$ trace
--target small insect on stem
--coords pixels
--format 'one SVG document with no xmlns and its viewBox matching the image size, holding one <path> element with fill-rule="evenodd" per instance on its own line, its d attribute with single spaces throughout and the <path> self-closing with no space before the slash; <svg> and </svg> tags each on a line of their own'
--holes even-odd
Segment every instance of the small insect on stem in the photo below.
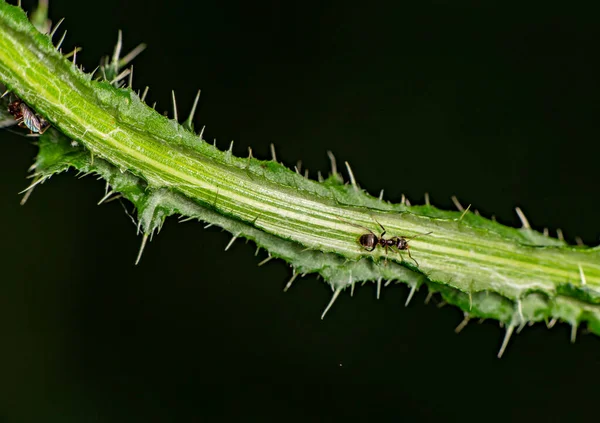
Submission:
<svg viewBox="0 0 600 423">
<path fill-rule="evenodd" d="M 399 251 L 407 251 L 409 258 L 414 261 L 417 267 L 419 267 L 418 263 L 412 256 L 410 250 L 409 241 L 419 236 L 430 235 L 432 232 L 417 234 L 411 237 L 399 236 L 394 236 L 388 239 L 384 238 L 387 231 L 381 223 L 377 222 L 381 228 L 382 232 L 379 237 L 368 228 L 360 226 L 368 231 L 370 233 L 361 235 L 358 241 L 360 245 L 370 252 L 374 251 L 378 245 L 384 248 L 387 256 L 389 248 L 395 248 Z"/>
<path fill-rule="evenodd" d="M 43 134 L 51 125 L 42 117 L 33 112 L 34 111 L 21 100 L 17 98 L 17 99 L 9 104 L 8 109 L 9 113 L 14 117 L 17 122 L 19 127 L 25 128 L 25 127 L 29 129 L 31 133 L 36 133 Z"/>
</svg>

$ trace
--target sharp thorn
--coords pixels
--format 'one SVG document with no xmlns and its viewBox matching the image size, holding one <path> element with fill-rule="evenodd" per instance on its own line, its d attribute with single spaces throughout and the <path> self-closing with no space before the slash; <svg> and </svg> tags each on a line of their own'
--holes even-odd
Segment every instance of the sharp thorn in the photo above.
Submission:
<svg viewBox="0 0 600 423">
<path fill-rule="evenodd" d="M 521 207 L 516 207 L 515 210 L 521 222 L 523 230 L 524 229 L 531 229 L 531 227 L 528 221 L 528 220 L 523 212 L 520 208 Z"/>
<path fill-rule="evenodd" d="M 570 341 L 571 343 L 575 343 L 578 329 L 578 324 L 577 322 L 573 324 L 571 324 L 571 328 Z"/>
<path fill-rule="evenodd" d="M 173 110 L 174 120 L 178 122 L 178 116 L 176 100 L 175 93 L 173 89 L 172 92 L 172 96 Z"/>
<path fill-rule="evenodd" d="M 501 358 L 505 351 L 512 334 L 515 327 L 512 323 L 506 326 L 506 328 L 505 335 L 500 349 L 497 356 L 499 358 Z"/>
<path fill-rule="evenodd" d="M 132 64 L 130 68 L 131 70 L 131 71 L 129 75 L 128 86 L 131 90 L 133 86 L 133 71 L 134 69 Z"/>
<path fill-rule="evenodd" d="M 193 121 L 194 117 L 200 97 L 201 93 L 201 90 L 198 90 L 198 91 L 195 98 L 189 115 L 187 119 L 184 124 L 189 130 L 193 130 Z"/>
<path fill-rule="evenodd" d="M 270 256 L 268 257 L 259 263 L 258 264 L 259 267 L 269 262 L 269 261 L 274 257 Z"/>
<path fill-rule="evenodd" d="M 142 43 L 135 48 L 126 55 L 126 56 L 119 60 L 118 64 L 119 68 L 125 66 L 129 63 L 142 52 L 146 49 L 146 44 Z"/>
<path fill-rule="evenodd" d="M 234 236 L 233 236 L 231 240 L 229 242 L 225 248 L 225 251 L 227 251 L 235 241 L 236 240 L 238 236 L 236 235 Z"/>
<path fill-rule="evenodd" d="M 341 292 L 342 288 L 340 287 L 335 290 L 331 299 L 329 303 L 325 309 L 321 317 L 322 321 L 323 320 L 326 314 L 332 306 Z"/>
<path fill-rule="evenodd" d="M 466 312 L 464 312 L 464 317 L 460 324 L 454 330 L 456 334 L 460 333 L 469 322 L 470 318 L 470 315 Z"/>
<path fill-rule="evenodd" d="M 210 223 L 206 225 L 205 224 L 204 229 L 207 229 L 213 226 L 213 223 Z"/>
<path fill-rule="evenodd" d="M 203 133 L 205 129 L 205 126 L 203 126 L 199 134 L 200 141 L 201 140 L 203 140 Z"/>
<path fill-rule="evenodd" d="M 415 283 L 411 286 L 411 290 L 410 292 L 405 303 L 405 308 L 409 304 L 415 292 L 417 287 L 417 283 Z"/>
<path fill-rule="evenodd" d="M 116 70 L 120 69 L 119 68 L 119 60 L 122 47 L 122 32 L 120 29 L 118 32 L 118 39 L 113 54 L 112 63 Z"/>
<path fill-rule="evenodd" d="M 331 164 L 332 173 L 333 175 L 337 175 L 338 174 L 337 169 L 337 165 L 335 157 L 331 151 L 327 151 L 327 154 L 330 160 Z"/>
<path fill-rule="evenodd" d="M 141 97 L 141 101 L 144 102 L 146 98 L 149 88 L 149 86 L 146 86 Z"/>
<path fill-rule="evenodd" d="M 452 201 L 456 208 L 460 211 L 464 211 L 464 209 L 462 205 L 460 203 L 458 199 L 454 194 L 451 198 Z"/>
<path fill-rule="evenodd" d="M 349 175 L 350 181 L 355 191 L 358 191 L 358 186 L 357 186 L 355 178 L 351 168 L 348 162 L 349 161 L 345 161 L 345 164 Z"/>
<path fill-rule="evenodd" d="M 382 201 L 383 200 L 384 190 L 385 189 L 381 189 L 378 199 L 380 200 L 378 201 Z"/>
<path fill-rule="evenodd" d="M 60 51 L 60 48 L 66 36 L 67 32 L 67 30 L 65 30 L 63 34 L 56 47 L 56 50 Z"/>
<path fill-rule="evenodd" d="M 277 162 L 276 152 L 275 151 L 275 147 L 273 143 L 270 144 L 270 148 L 272 159 L 272 161 Z"/>
<path fill-rule="evenodd" d="M 97 205 L 101 205 L 104 202 L 110 197 L 114 194 L 114 191 L 109 191 L 97 204 Z"/>
<path fill-rule="evenodd" d="M 555 231 L 557 231 L 557 238 L 561 241 L 565 241 L 563 231 L 562 233 L 562 229 L 559 228 Z"/>
<path fill-rule="evenodd" d="M 428 191 L 427 193 L 426 191 L 424 195 L 425 199 L 425 204 L 428 206 L 430 206 L 430 199 Z"/>
<path fill-rule="evenodd" d="M 138 253 L 135 263 L 137 266 L 140 261 L 144 250 L 148 239 L 148 235 L 144 233 L 143 237 L 139 252 Z"/>
<path fill-rule="evenodd" d="M 57 30 L 65 19 L 64 16 L 63 18 L 59 20 L 59 21 L 55 26 L 49 35 L 50 40 L 52 40 L 52 39 L 55 34 Z"/>
<path fill-rule="evenodd" d="M 121 80 L 130 74 L 131 70 L 129 68 L 127 69 L 126 69 L 116 76 L 116 77 L 109 83 L 113 85 Z"/>
<path fill-rule="evenodd" d="M 381 286 L 382 278 L 378 278 L 377 282 L 377 286 L 376 297 L 378 301 L 380 298 Z"/>
<path fill-rule="evenodd" d="M 294 281 L 298 275 L 294 272 L 292 276 L 285 286 L 283 290 L 285 293 L 291 287 Z"/>
<path fill-rule="evenodd" d="M 467 208 L 464 210 L 459 219 L 459 222 L 462 221 L 462 220 L 466 214 L 467 214 L 471 207 L 471 204 L 469 204 Z"/>
</svg>

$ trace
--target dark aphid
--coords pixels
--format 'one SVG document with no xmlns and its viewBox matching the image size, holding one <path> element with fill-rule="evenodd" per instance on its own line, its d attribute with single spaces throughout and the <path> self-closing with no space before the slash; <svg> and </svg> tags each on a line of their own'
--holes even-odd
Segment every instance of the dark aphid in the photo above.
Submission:
<svg viewBox="0 0 600 423">
<path fill-rule="evenodd" d="M 40 116 L 35 114 L 22 100 L 18 99 L 10 103 L 8 109 L 9 113 L 14 117 L 20 127 L 27 128 L 33 133 L 43 134 L 50 126 L 50 125 L 45 119 Z"/>
<path fill-rule="evenodd" d="M 418 262 L 412 257 L 408 241 L 422 235 L 428 235 L 433 232 L 429 232 L 424 234 L 418 234 L 411 237 L 398 236 L 394 236 L 388 239 L 385 239 L 386 230 L 381 223 L 377 222 L 383 231 L 378 238 L 370 229 L 364 228 L 370 233 L 361 235 L 358 241 L 359 241 L 360 245 L 364 247 L 368 252 L 374 251 L 377 245 L 384 247 L 387 255 L 388 249 L 393 247 L 400 251 L 407 251 L 410 259 L 414 261 L 417 267 L 419 267 Z"/>
</svg>

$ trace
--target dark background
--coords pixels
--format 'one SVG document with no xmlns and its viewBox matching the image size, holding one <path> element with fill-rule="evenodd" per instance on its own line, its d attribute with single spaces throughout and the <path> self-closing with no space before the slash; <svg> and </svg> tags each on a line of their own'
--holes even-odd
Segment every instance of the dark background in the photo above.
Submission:
<svg viewBox="0 0 600 423">
<path fill-rule="evenodd" d="M 168 219 L 161 234 L 150 243 L 139 266 L 133 266 L 140 240 L 118 201 L 96 207 L 104 191 L 104 182 L 62 174 L 36 189 L 25 208 L 20 206 L 18 192 L 26 186 L 25 174 L 37 151 L 30 141 L 4 131 L 2 135 L 2 186 L 0 333 L 0 421 L 12 422 L 46 421 L 77 422 L 196 421 L 201 417 L 275 417 L 284 421 L 328 421 L 335 417 L 358 417 L 376 420 L 503 420 L 576 421 L 584 417 L 598 398 L 600 344 L 594 335 L 580 335 L 575 345 L 569 344 L 569 327 L 560 323 L 552 331 L 539 324 L 514 337 L 502 361 L 495 358 L 504 333 L 495 322 L 472 323 L 458 336 L 452 331 L 463 317 L 458 309 L 423 304 L 424 288 L 406 309 L 403 305 L 409 289 L 400 285 L 385 289 L 377 302 L 373 285 L 357 288 L 353 299 L 345 292 L 323 322 L 319 317 L 331 295 L 330 289 L 311 275 L 297 281 L 287 294 L 281 291 L 291 272 L 281 261 L 258 268 L 253 245 L 236 242 L 228 253 L 222 252 L 231 235 L 194 223 Z M 326 150 L 334 151 L 340 165 L 349 160 L 361 186 L 373 194 L 384 188 L 388 200 L 399 201 L 403 192 L 414 203 L 422 203 L 426 190 L 439 208 L 452 208 L 451 195 L 508 225 L 519 225 L 514 206 L 521 206 L 536 229 L 561 227 L 571 243 L 578 234 L 589 244 L 598 244 L 598 102 L 600 98 L 597 13 L 544 3 L 543 8 L 481 6 L 480 2 L 421 2 L 422 7 L 356 2 L 328 2 L 318 5 L 265 2 L 107 0 L 93 3 L 51 0 L 51 19 L 66 17 L 64 51 L 83 45 L 77 60 L 91 71 L 102 55 L 111 54 L 118 29 L 124 29 L 124 52 L 145 41 L 149 47 L 135 62 L 135 89 L 151 86 L 148 102 L 158 101 L 158 111 L 171 110 L 170 90 L 176 90 L 180 115 L 186 115 L 198 87 L 203 90 L 196 126 L 207 125 L 205 135 L 224 149 L 233 138 L 237 155 L 245 155 L 250 145 L 256 157 L 269 158 L 269 143 L 276 144 L 279 159 L 292 167 L 300 158 L 312 177 L 330 170 Z"/>
</svg>

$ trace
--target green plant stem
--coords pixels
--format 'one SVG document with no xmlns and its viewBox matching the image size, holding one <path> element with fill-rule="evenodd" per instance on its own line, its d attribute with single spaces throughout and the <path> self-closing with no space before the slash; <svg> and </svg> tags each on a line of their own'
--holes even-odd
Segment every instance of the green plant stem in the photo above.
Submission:
<svg viewBox="0 0 600 423">
<path fill-rule="evenodd" d="M 319 272 L 338 290 L 361 280 L 396 279 L 419 285 L 424 282 L 472 315 L 497 318 L 513 326 L 555 317 L 575 324 L 587 320 L 594 332 L 600 333 L 600 249 L 566 246 L 562 241 L 546 237 L 528 228 L 518 229 L 508 228 L 472 213 L 444 212 L 430 206 L 407 207 L 403 204 L 391 204 L 364 193 L 351 177 L 351 184 L 343 184 L 341 175 L 335 169 L 326 181 L 318 183 L 288 170 L 277 162 L 233 157 L 230 151 L 221 152 L 175 121 L 162 116 L 144 104 L 131 89 L 117 89 L 107 82 L 96 82 L 57 52 L 48 37 L 37 32 L 19 9 L 0 2 L 0 80 L 63 134 L 84 147 L 85 160 L 63 159 L 63 164 L 102 174 L 138 207 L 140 223 L 146 236 L 156 230 L 168 214 L 179 213 L 198 217 L 227 227 L 236 236 L 250 237 L 277 257 L 283 258 L 298 268 L 309 253 L 314 265 L 303 270 Z M 433 233 L 410 241 L 411 251 L 419 266 L 406 259 L 406 253 L 386 252 L 380 247 L 369 253 L 356 240 L 369 230 L 379 235 L 379 223 L 386 227 L 387 236 Z M 117 171 L 132 178 L 130 182 L 135 189 L 118 184 Z M 43 180 L 59 169 L 45 171 L 38 167 L 38 179 Z"/>
</svg>

